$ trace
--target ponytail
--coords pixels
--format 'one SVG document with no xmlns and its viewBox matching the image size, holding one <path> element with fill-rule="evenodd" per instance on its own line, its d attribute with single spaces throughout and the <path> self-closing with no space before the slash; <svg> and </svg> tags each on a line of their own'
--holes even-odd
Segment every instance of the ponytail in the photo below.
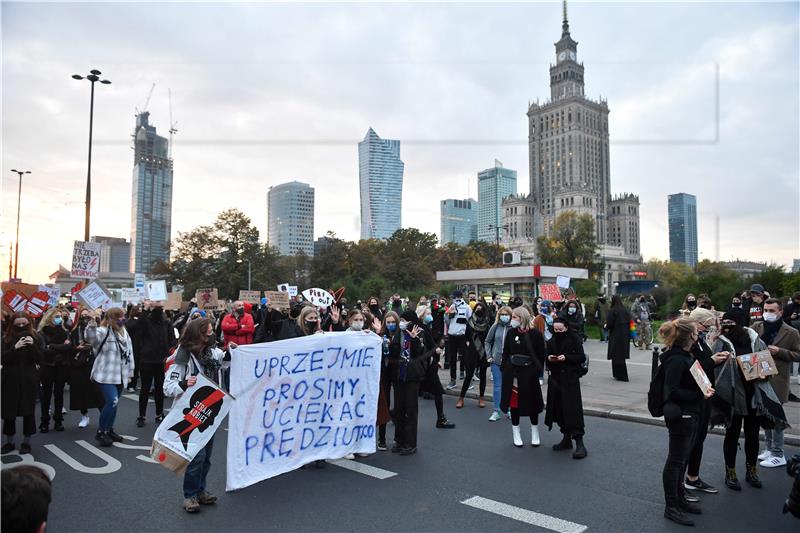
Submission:
<svg viewBox="0 0 800 533">
<path fill-rule="evenodd" d="M 688 351 L 695 342 L 693 336 L 696 332 L 696 327 L 694 321 L 686 318 L 680 318 L 675 320 L 666 322 L 659 328 L 659 333 L 664 340 L 665 345 L 670 348 L 677 347 Z"/>
</svg>

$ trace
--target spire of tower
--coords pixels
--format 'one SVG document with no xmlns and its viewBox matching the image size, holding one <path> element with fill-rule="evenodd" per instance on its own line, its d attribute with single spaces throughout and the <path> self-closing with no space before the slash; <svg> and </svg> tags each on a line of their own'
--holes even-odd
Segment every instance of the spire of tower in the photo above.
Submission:
<svg viewBox="0 0 800 533">
<path fill-rule="evenodd" d="M 562 33 L 562 37 L 569 35 L 569 27 L 567 9 L 567 1 L 563 0 L 563 12 Z"/>
</svg>

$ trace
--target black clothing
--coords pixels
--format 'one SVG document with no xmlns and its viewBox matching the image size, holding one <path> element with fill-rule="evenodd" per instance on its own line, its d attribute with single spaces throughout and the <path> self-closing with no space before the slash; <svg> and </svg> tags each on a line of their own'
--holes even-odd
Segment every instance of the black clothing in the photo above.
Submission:
<svg viewBox="0 0 800 533">
<path fill-rule="evenodd" d="M 544 405 L 541 388 L 538 377 L 539 373 L 543 370 L 546 356 L 546 348 L 544 338 L 538 330 L 533 328 L 524 332 L 517 328 L 509 328 L 506 333 L 503 348 L 501 368 L 502 374 L 502 392 L 500 408 L 504 412 L 508 412 L 510 407 L 512 387 L 516 377 L 519 415 L 524 416 L 532 416 L 542 412 Z M 514 366 L 511 362 L 511 355 L 527 355 L 533 357 L 533 364 L 526 367 Z"/>
<path fill-rule="evenodd" d="M 77 410 L 84 413 L 93 408 L 102 408 L 105 401 L 97 385 L 91 380 L 90 376 L 94 358 L 91 345 L 79 351 L 77 347 L 84 343 L 84 338 L 85 325 L 80 325 L 71 331 L 70 339 L 73 351 L 69 368 L 70 400 L 70 410 Z"/>
<path fill-rule="evenodd" d="M 141 363 L 163 363 L 169 355 L 169 351 L 177 345 L 172 325 L 163 314 L 155 310 L 141 312 L 139 319 L 126 324 L 126 328 L 133 339 L 138 336 L 138 355 Z M 136 346 L 133 351 L 136 353 Z"/>
<path fill-rule="evenodd" d="M 697 418 L 692 415 L 687 415 L 666 422 L 669 435 L 668 455 L 662 473 L 662 478 L 666 507 L 679 507 L 683 500 L 684 488 L 684 473 L 688 457 L 697 427 Z"/>
<path fill-rule="evenodd" d="M 28 437 L 36 433 L 35 417 L 33 414 L 28 416 L 23 416 L 23 436 Z M 12 436 L 16 434 L 16 418 L 7 418 L 3 417 L 3 434 L 5 435 Z"/>
<path fill-rule="evenodd" d="M 438 365 L 440 357 L 436 353 L 436 349 L 438 345 L 434 340 L 432 330 L 429 326 L 425 325 L 423 328 L 423 343 L 429 359 L 429 364 L 424 378 L 420 386 L 420 390 L 431 394 L 437 397 L 437 413 L 438 411 L 438 406 L 441 401 L 441 397 L 445 392 L 438 375 Z"/>
<path fill-rule="evenodd" d="M 570 331 L 578 335 L 582 338 L 584 334 L 584 330 L 585 318 L 581 312 L 581 308 L 579 306 L 574 314 L 570 315 L 568 312 L 568 306 L 564 306 L 558 314 L 558 317 L 567 322 Z"/>
<path fill-rule="evenodd" d="M 15 347 L 20 337 L 16 335 L 8 344 L 3 340 L 1 359 L 0 380 L 2 384 L 0 388 L 2 419 L 11 421 L 19 416 L 35 416 L 35 405 L 39 390 L 39 374 L 36 366 L 42 362 L 44 343 L 41 336 L 34 332 L 33 337 L 33 344 L 20 348 Z"/>
<path fill-rule="evenodd" d="M 41 420 L 43 425 L 47 425 L 51 419 L 50 412 L 51 399 L 55 396 L 54 403 L 53 419 L 59 422 L 63 420 L 62 410 L 64 402 L 64 389 L 69 377 L 69 371 L 68 364 L 73 350 L 71 344 L 65 344 L 70 333 L 61 326 L 45 326 L 41 332 L 44 343 L 43 359 L 39 371 L 39 375 L 41 386 Z"/>
<path fill-rule="evenodd" d="M 693 360 L 690 353 L 677 347 L 673 347 L 660 355 L 664 370 L 664 385 L 665 419 L 670 418 L 670 414 L 679 415 L 691 414 L 696 417 L 700 415 L 703 396 L 690 371 Z M 675 404 L 679 409 L 668 409 L 669 404 Z"/>
<path fill-rule="evenodd" d="M 562 433 L 573 438 L 584 436 L 584 423 L 580 382 L 581 365 L 586 358 L 581 340 L 576 333 L 569 331 L 560 336 L 557 332 L 547 344 L 548 355 L 565 355 L 566 361 L 560 362 L 546 361 L 546 366 L 550 373 L 548 381 L 547 404 L 545 423 L 551 431 L 554 422 L 558 425 Z"/>
<path fill-rule="evenodd" d="M 394 396 L 395 402 L 394 409 L 395 441 L 399 444 L 401 448 L 413 448 L 417 446 L 418 406 L 418 399 L 420 383 L 416 381 L 394 382 Z"/>
<path fill-rule="evenodd" d="M 390 340 L 389 344 L 388 365 L 388 373 L 390 378 L 393 383 L 397 383 L 402 381 L 409 382 L 419 382 L 423 380 L 427 371 L 429 358 L 424 348 L 423 342 L 420 337 L 414 338 L 408 337 L 410 341 L 409 352 L 409 359 L 407 362 L 402 360 L 403 350 L 401 343 L 406 334 L 399 330 Z M 400 376 L 404 372 L 406 376 Z M 405 366 L 405 370 L 401 369 Z"/>
<path fill-rule="evenodd" d="M 484 396 L 486 385 L 486 373 L 488 366 L 486 360 L 485 343 L 487 334 L 491 325 L 488 320 L 487 316 L 478 317 L 474 312 L 467 322 L 467 326 L 465 335 L 468 344 L 464 361 L 465 373 L 465 378 L 463 382 L 460 397 L 465 397 L 477 369 L 479 373 L 479 396 Z"/>
<path fill-rule="evenodd" d="M 627 367 L 625 362 L 630 356 L 630 313 L 622 307 L 615 307 L 610 310 L 606 322 L 609 332 L 609 338 L 607 355 L 607 359 L 612 361 L 612 369 L 613 377 L 619 380 L 628 381 Z"/>
<path fill-rule="evenodd" d="M 699 470 L 702 458 L 704 443 L 707 436 L 708 429 L 711 411 L 711 401 L 702 401 L 694 438 L 687 462 L 687 474 L 693 477 L 699 475 Z M 694 359 L 699 362 L 709 379 L 713 379 L 714 375 L 715 363 L 711 358 L 713 352 L 706 342 L 702 338 L 692 346 L 692 354 Z"/>
<path fill-rule="evenodd" d="M 756 465 L 758 460 L 759 438 L 760 425 L 757 417 L 753 415 L 744 416 L 733 414 L 730 425 L 726 430 L 723 445 L 723 450 L 726 467 L 734 468 L 736 463 L 736 458 L 742 426 L 744 426 L 745 445 L 744 443 L 746 462 L 749 465 Z"/>
<path fill-rule="evenodd" d="M 163 363 L 142 362 L 140 370 L 141 382 L 141 386 L 139 396 L 139 417 L 144 418 L 146 415 L 150 386 L 154 387 L 155 412 L 157 416 L 164 414 L 163 408 L 164 402 L 164 393 L 163 389 L 165 377 L 165 371 Z"/>
</svg>

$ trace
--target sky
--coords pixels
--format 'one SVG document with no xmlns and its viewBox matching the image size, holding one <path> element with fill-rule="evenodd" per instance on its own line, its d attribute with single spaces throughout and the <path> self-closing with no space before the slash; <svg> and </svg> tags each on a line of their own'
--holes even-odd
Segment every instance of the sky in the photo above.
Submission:
<svg viewBox="0 0 800 533">
<path fill-rule="evenodd" d="M 44 282 L 59 264 L 70 265 L 73 241 L 83 239 L 90 85 L 70 78 L 96 67 L 113 83 L 96 88 L 92 174 L 92 234 L 130 238 L 134 113 L 143 107 L 152 84 L 156 84 L 148 109 L 160 135 L 169 135 L 169 88 L 178 132 L 174 138 L 173 235 L 213 221 L 221 210 L 236 207 L 250 217 L 266 241 L 268 187 L 296 179 L 316 188 L 315 238 L 331 230 L 348 241 L 360 237 L 357 144 L 372 126 L 382 138 L 399 139 L 405 168 L 402 225 L 439 234 L 439 200 L 477 196 L 477 173 L 499 161 L 518 172 L 518 193 L 529 192 L 526 108 L 530 102 L 549 100 L 549 65 L 556 62 L 553 44 L 561 37 L 561 2 L 477 3 L 73 3 L 2 2 L 2 222 L 0 226 L 0 263 L 4 278 L 16 226 L 18 178 L 11 168 L 32 170 L 22 181 L 19 274 L 27 282 Z M 667 195 L 683 191 L 697 196 L 700 259 L 716 259 L 715 218 L 720 217 L 720 260 L 741 259 L 789 264 L 800 255 L 800 179 L 798 173 L 800 67 L 800 8 L 797 2 L 573 2 L 569 2 L 570 29 L 585 69 L 586 97 L 606 99 L 609 107 L 611 192 L 640 195 L 642 257 L 668 259 Z"/>
</svg>

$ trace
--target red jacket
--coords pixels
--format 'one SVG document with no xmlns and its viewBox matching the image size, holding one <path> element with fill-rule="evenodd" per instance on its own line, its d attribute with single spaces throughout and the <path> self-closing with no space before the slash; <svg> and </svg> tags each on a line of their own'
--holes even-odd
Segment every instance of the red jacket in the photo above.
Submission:
<svg viewBox="0 0 800 533">
<path fill-rule="evenodd" d="M 226 350 L 229 343 L 233 342 L 239 345 L 252 344 L 255 328 L 253 318 L 251 314 L 245 311 L 241 318 L 237 319 L 233 314 L 226 315 L 222 323 L 222 330 L 224 335 L 225 345 Z"/>
</svg>

